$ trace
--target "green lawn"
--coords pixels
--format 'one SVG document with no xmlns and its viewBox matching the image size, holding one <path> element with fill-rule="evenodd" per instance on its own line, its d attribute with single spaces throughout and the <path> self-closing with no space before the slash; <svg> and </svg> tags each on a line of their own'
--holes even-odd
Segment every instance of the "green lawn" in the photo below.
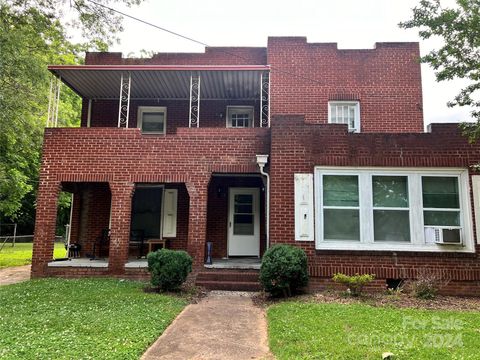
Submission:
<svg viewBox="0 0 480 360">
<path fill-rule="evenodd" d="M 16 243 L 14 247 L 11 246 L 11 244 L 6 244 L 0 252 L 0 270 L 1 268 L 31 264 L 32 252 L 32 243 Z M 65 257 L 66 253 L 63 243 L 55 243 L 54 254 L 54 258 L 60 258 Z"/>
<path fill-rule="evenodd" d="M 291 302 L 285 302 L 270 307 L 267 312 L 269 327 L 270 350 L 280 359 L 381 359 L 384 352 L 390 352 L 397 356 L 393 359 L 480 359 L 479 345 L 480 329 L 480 312 L 472 312 L 408 309 L 377 307 L 361 304 L 322 304 Z"/>
<path fill-rule="evenodd" d="M 0 359 L 138 359 L 148 347 L 165 329 L 182 309 L 186 305 L 186 301 L 176 297 L 142 292 L 143 283 L 113 279 L 86 279 L 76 280 L 54 279 L 42 279 L 0 287 L 0 302 L 2 306 L 0 314 Z"/>
</svg>

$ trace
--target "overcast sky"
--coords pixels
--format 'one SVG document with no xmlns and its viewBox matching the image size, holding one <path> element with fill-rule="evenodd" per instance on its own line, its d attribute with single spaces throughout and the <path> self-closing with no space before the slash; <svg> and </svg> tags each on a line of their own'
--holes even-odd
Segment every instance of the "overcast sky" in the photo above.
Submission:
<svg viewBox="0 0 480 360">
<path fill-rule="evenodd" d="M 439 40 L 420 41 L 416 31 L 399 29 L 398 23 L 411 17 L 412 9 L 420 0 L 321 0 L 273 1 L 245 0 L 241 1 L 213 0 L 186 0 L 164 1 L 147 0 L 137 8 L 116 7 L 132 15 L 213 46 L 266 46 L 268 36 L 306 36 L 308 42 L 337 42 L 339 48 L 372 48 L 375 42 L 419 41 L 422 54 L 440 45 Z M 111 51 L 123 52 L 125 56 L 130 53 L 139 54 L 140 50 L 159 52 L 203 52 L 202 46 L 148 26 L 127 18 L 124 22 L 125 31 L 120 34 L 121 43 L 112 47 Z M 425 124 L 433 122 L 451 122 L 466 121 L 470 119 L 469 110 L 464 108 L 447 108 L 446 103 L 454 97 L 464 83 L 458 81 L 436 83 L 433 70 L 426 65 L 422 65 L 424 113 Z M 444 5 L 453 5 L 453 0 L 441 0 Z"/>
</svg>

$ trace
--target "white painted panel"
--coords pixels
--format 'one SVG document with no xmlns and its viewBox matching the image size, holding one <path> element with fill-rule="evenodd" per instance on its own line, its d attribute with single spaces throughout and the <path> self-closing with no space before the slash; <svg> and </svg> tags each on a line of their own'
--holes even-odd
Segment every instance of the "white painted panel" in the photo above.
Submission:
<svg viewBox="0 0 480 360">
<path fill-rule="evenodd" d="M 300 241 L 314 241 L 314 217 L 313 182 L 313 174 L 294 174 L 295 210 L 295 240 Z"/>
<path fill-rule="evenodd" d="M 476 233 L 477 243 L 479 243 L 480 245 L 480 175 L 473 175 L 472 178 L 473 197 L 475 221 L 476 229 Z"/>
<path fill-rule="evenodd" d="M 177 203 L 178 193 L 177 189 L 165 189 L 164 193 L 163 220 L 163 237 L 176 237 L 177 217 Z"/>
</svg>

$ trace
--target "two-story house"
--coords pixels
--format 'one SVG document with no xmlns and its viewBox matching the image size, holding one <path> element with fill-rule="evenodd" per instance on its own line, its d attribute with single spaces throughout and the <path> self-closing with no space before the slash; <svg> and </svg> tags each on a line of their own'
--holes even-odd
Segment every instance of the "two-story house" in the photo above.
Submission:
<svg viewBox="0 0 480 360">
<path fill-rule="evenodd" d="M 376 274 L 375 287 L 416 277 L 421 267 L 438 271 L 450 280 L 445 292 L 480 296 L 480 264 L 474 215 L 480 195 L 479 178 L 470 167 L 480 161 L 480 146 L 472 145 L 461 135 L 456 124 L 433 124 L 424 132 L 418 43 L 377 43 L 372 50 L 339 50 L 335 44 L 308 43 L 304 37 L 269 37 L 267 48 L 222 47 L 206 49 L 205 53 L 159 53 L 148 59 L 123 58 L 120 53 L 87 53 L 84 66 L 49 66 L 50 71 L 83 98 L 81 128 L 46 128 L 37 209 L 32 276 L 119 276 L 138 278 L 147 276 L 145 256 L 148 245 L 163 242 L 170 249 L 184 249 L 192 255 L 197 283 L 213 288 L 253 288 L 263 251 L 275 244 L 288 243 L 307 251 L 312 288 L 321 287 L 335 272 Z M 58 196 L 61 190 L 73 193 L 70 242 L 81 245 L 80 258 L 59 262 L 52 261 Z M 207 253 L 213 258 L 213 264 L 205 264 Z M 139 238 L 147 246 L 138 248 Z"/>
</svg>

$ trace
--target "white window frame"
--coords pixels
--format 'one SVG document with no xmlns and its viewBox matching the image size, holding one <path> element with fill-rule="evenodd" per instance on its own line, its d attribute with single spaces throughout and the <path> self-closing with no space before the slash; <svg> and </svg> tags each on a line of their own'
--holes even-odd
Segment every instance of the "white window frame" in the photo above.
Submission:
<svg viewBox="0 0 480 360">
<path fill-rule="evenodd" d="M 252 106 L 227 106 L 226 117 L 226 127 L 229 128 L 247 128 L 254 127 L 254 107 Z M 235 127 L 232 126 L 232 122 L 231 115 L 237 113 L 244 113 L 246 112 L 250 113 L 249 114 L 249 126 L 239 127 L 235 126 Z"/>
<path fill-rule="evenodd" d="M 315 205 L 315 239 L 316 249 L 337 250 L 409 251 L 434 252 L 475 252 L 472 221 L 468 170 L 455 168 L 407 168 L 401 169 L 379 168 L 315 167 L 314 173 Z M 426 243 L 424 229 L 422 185 L 422 176 L 458 177 L 460 208 L 460 224 L 462 228 L 463 245 L 444 245 L 433 243 Z M 360 225 L 360 241 L 330 240 L 323 240 L 323 175 L 358 175 L 359 183 Z M 410 242 L 386 241 L 374 241 L 373 212 L 373 191 L 372 176 L 406 176 L 408 183 L 410 226 Z"/>
<path fill-rule="evenodd" d="M 355 112 L 354 123 L 355 124 L 354 128 L 351 128 L 349 123 L 348 126 L 348 130 L 351 132 L 360 132 L 361 128 L 360 119 L 360 102 L 358 101 L 333 101 L 333 100 L 328 102 L 328 123 L 340 124 L 342 123 L 336 123 L 332 122 L 332 107 L 340 105 L 343 106 L 347 105 L 352 106 L 355 108 Z"/>
<path fill-rule="evenodd" d="M 153 106 L 139 106 L 138 108 L 137 119 L 137 127 L 141 130 L 143 134 L 159 134 L 163 135 L 166 134 L 167 122 L 167 108 L 165 107 Z M 143 113 L 146 112 L 163 112 L 164 114 L 164 127 L 163 132 L 144 131 L 142 127 L 143 117 Z"/>
</svg>

